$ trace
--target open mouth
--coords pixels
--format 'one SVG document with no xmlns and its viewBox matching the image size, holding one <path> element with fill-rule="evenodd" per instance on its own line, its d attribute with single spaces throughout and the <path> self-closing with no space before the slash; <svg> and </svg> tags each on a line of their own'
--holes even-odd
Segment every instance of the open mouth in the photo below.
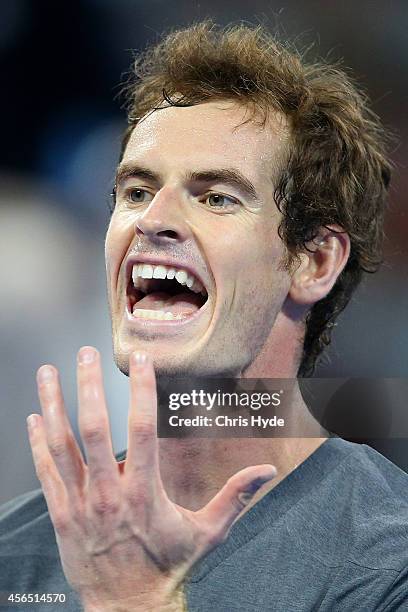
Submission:
<svg viewBox="0 0 408 612">
<path fill-rule="evenodd" d="M 208 295 L 206 288 L 194 274 L 186 269 L 162 264 L 158 265 L 137 262 L 130 269 L 127 290 L 127 302 L 128 310 L 134 318 L 167 321 L 187 319 L 199 311 L 207 301 Z"/>
</svg>

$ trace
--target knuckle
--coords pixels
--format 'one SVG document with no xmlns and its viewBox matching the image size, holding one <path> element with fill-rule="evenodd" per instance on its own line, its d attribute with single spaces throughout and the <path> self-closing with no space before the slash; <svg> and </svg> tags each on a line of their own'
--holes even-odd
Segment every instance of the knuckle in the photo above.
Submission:
<svg viewBox="0 0 408 612">
<path fill-rule="evenodd" d="M 238 514 L 245 508 L 246 504 L 241 499 L 240 494 L 236 494 L 238 495 L 234 495 L 230 501 L 231 506 L 233 511 L 236 515 Z"/>
<path fill-rule="evenodd" d="M 143 444 L 143 442 L 149 442 L 155 435 L 155 423 L 151 420 L 146 419 L 142 421 L 138 420 L 131 421 L 129 425 L 129 431 L 132 437 L 136 439 L 139 444 Z"/>
<path fill-rule="evenodd" d="M 51 467 L 48 461 L 41 461 L 36 464 L 35 469 L 36 474 L 38 479 L 42 482 L 48 479 L 51 473 Z"/>
<path fill-rule="evenodd" d="M 119 506 L 118 502 L 111 497 L 107 496 L 102 496 L 98 495 L 93 501 L 92 506 L 95 513 L 100 516 L 106 516 L 113 515 L 117 514 L 119 510 Z"/>
<path fill-rule="evenodd" d="M 147 505 L 148 499 L 147 490 L 143 487 L 138 486 L 134 486 L 127 489 L 126 496 L 129 504 L 134 507 L 139 507 Z"/>
<path fill-rule="evenodd" d="M 104 424 L 90 422 L 92 423 L 87 423 L 82 426 L 81 431 L 82 438 L 84 442 L 90 445 L 97 444 L 104 440 L 106 436 L 106 428 Z"/>
<path fill-rule="evenodd" d="M 49 449 L 51 454 L 54 458 L 58 458 L 62 456 L 67 450 L 67 440 L 65 436 L 54 436 L 49 439 L 48 444 Z"/>
<path fill-rule="evenodd" d="M 120 502 L 117 495 L 115 495 L 110 483 L 105 481 L 100 481 L 95 483 L 92 498 L 92 507 L 95 513 L 99 515 L 107 515 L 116 514 L 119 510 L 120 506 Z"/>
<path fill-rule="evenodd" d="M 244 508 L 252 499 L 254 494 L 253 491 L 249 490 L 245 490 L 240 492 L 237 494 L 236 502 L 238 507 Z"/>
<path fill-rule="evenodd" d="M 77 373 L 78 379 L 83 389 L 87 386 L 91 386 L 95 384 L 96 377 L 95 376 L 96 372 L 95 370 L 95 366 L 97 362 L 97 359 L 92 360 L 94 361 L 88 362 L 81 361 L 83 362 L 78 363 L 78 368 Z M 99 353 L 94 348 L 95 352 L 95 357 L 99 357 Z"/>
<path fill-rule="evenodd" d="M 56 401 L 54 389 L 52 387 L 50 383 L 43 383 L 48 386 L 41 389 L 41 395 L 42 401 L 44 408 L 47 412 L 56 411 L 59 407 L 59 403 Z"/>
<path fill-rule="evenodd" d="M 53 512 L 52 518 L 52 522 L 55 530 L 58 534 L 62 536 L 68 533 L 70 526 L 71 521 L 69 514 L 65 511 L 60 509 Z"/>
</svg>

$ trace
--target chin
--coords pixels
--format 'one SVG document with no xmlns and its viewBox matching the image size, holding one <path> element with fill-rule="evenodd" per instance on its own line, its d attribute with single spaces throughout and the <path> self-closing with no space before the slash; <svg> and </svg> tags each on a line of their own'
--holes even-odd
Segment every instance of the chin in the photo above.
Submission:
<svg viewBox="0 0 408 612">
<path fill-rule="evenodd" d="M 239 376 L 242 369 L 242 364 L 236 365 L 230 364 L 222 364 L 213 359 L 207 354 L 202 353 L 199 355 L 188 357 L 175 354 L 160 354 L 159 351 L 154 352 L 148 347 L 134 345 L 126 350 L 116 350 L 114 353 L 114 360 L 119 370 L 128 377 L 129 375 L 129 355 L 136 350 L 145 350 L 153 357 L 155 372 L 157 378 L 166 377 L 174 377 L 178 378 L 189 377 L 211 377 L 215 378 L 224 377 L 235 377 Z"/>
</svg>

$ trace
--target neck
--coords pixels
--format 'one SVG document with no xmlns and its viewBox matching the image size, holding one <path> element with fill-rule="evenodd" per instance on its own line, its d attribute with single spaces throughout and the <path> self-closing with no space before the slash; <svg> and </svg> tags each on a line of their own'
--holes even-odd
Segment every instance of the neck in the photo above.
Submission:
<svg viewBox="0 0 408 612">
<path fill-rule="evenodd" d="M 274 480 L 260 489 L 247 510 L 299 465 L 327 439 L 327 435 L 310 413 L 305 405 L 296 382 L 289 405 L 285 407 L 285 437 L 263 438 L 163 438 L 159 440 L 161 474 L 169 497 L 178 504 L 193 510 L 197 510 L 204 506 L 224 485 L 229 478 L 241 469 L 253 465 L 269 463 L 277 468 L 278 475 Z M 302 432 L 302 437 L 295 437 L 296 433 Z"/>
<path fill-rule="evenodd" d="M 246 507 L 246 511 L 264 495 L 275 486 L 317 449 L 327 438 L 327 434 L 312 416 L 302 398 L 296 378 L 304 330 L 303 325 L 290 317 L 283 311 L 278 314 L 273 333 L 252 363 L 241 375 L 245 378 L 269 378 L 294 379 L 294 384 L 291 391 L 289 400 L 285 402 L 285 437 L 224 439 L 205 438 L 177 439 L 172 438 L 160 439 L 160 457 L 162 478 L 171 499 L 177 503 L 192 510 L 196 510 L 204 506 L 221 489 L 228 479 L 238 471 L 248 466 L 267 463 L 273 464 L 277 469 L 278 475 L 274 480 L 260 489 L 250 505 Z"/>
</svg>

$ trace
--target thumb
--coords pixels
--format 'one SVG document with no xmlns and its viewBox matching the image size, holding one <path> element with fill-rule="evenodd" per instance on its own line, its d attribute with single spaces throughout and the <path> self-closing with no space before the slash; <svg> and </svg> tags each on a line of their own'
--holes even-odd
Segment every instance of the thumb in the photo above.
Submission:
<svg viewBox="0 0 408 612">
<path fill-rule="evenodd" d="M 267 482 L 271 480 L 276 476 L 277 472 L 276 468 L 272 465 L 268 464 L 248 467 L 240 471 L 231 477 L 224 486 L 215 496 L 199 513 L 202 518 L 207 524 L 213 534 L 214 538 L 220 541 L 225 538 L 231 525 L 245 507 L 252 499 L 258 490 Z"/>
</svg>

